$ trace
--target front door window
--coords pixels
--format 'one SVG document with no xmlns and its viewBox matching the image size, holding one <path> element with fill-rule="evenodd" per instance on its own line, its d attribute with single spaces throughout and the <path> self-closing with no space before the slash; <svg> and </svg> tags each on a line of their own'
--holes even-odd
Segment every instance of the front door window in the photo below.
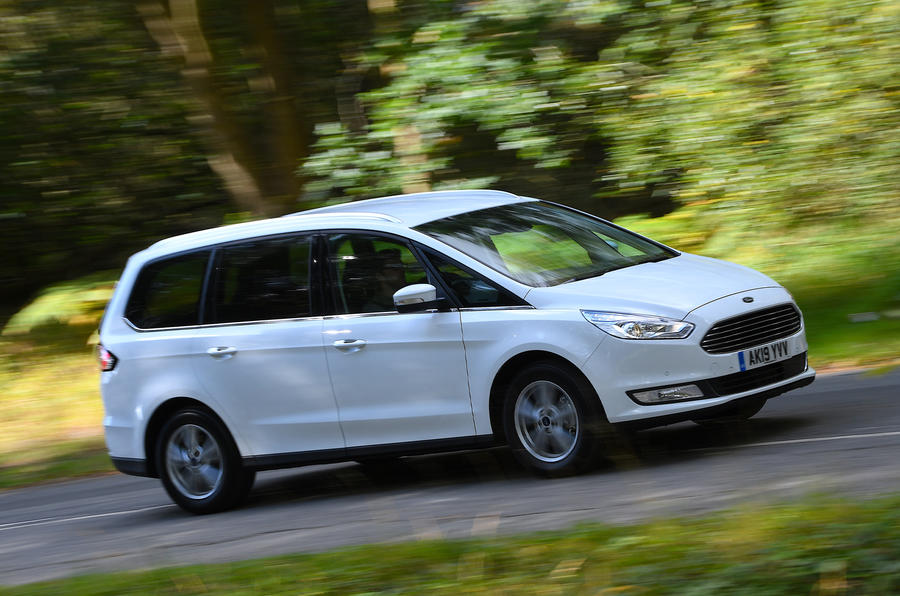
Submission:
<svg viewBox="0 0 900 596">
<path fill-rule="evenodd" d="M 393 294 L 406 285 L 429 282 L 426 271 L 406 244 L 389 238 L 363 234 L 336 234 L 328 237 L 330 284 L 335 302 L 335 311 L 339 314 L 386 312 L 394 311 Z"/>
</svg>

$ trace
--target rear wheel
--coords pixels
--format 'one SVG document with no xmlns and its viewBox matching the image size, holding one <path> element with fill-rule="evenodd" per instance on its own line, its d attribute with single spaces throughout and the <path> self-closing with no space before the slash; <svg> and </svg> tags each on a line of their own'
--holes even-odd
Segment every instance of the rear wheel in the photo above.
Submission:
<svg viewBox="0 0 900 596">
<path fill-rule="evenodd" d="M 533 365 L 516 375 L 508 386 L 504 406 L 504 428 L 507 440 L 520 463 L 543 475 L 558 476 L 572 474 L 585 470 L 596 462 L 601 442 L 602 429 L 607 426 L 595 392 L 587 382 L 564 367 L 552 362 L 541 362 Z"/>
<path fill-rule="evenodd" d="M 202 409 L 187 409 L 176 413 L 163 427 L 156 447 L 156 459 L 157 469 L 165 489 L 174 502 L 187 511 L 198 514 L 218 512 L 236 505 L 244 499 L 252 486 L 256 472 L 242 468 L 239 454 L 230 435 L 218 419 Z"/>
</svg>

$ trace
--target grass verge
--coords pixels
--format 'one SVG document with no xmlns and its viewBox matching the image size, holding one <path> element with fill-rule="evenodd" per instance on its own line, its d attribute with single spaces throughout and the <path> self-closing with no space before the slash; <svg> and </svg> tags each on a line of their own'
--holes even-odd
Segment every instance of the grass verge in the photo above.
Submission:
<svg viewBox="0 0 900 596">
<path fill-rule="evenodd" d="M 79 440 L 53 441 L 37 441 L 32 445 L 10 453 L 0 453 L 0 489 L 16 488 L 58 479 L 69 479 L 106 473 L 110 473 L 114 471 L 102 437 L 98 436 Z"/>
<path fill-rule="evenodd" d="M 3 413 L 0 437 L 0 489 L 18 487 L 50 480 L 110 472 L 113 468 L 105 451 L 102 435 L 102 405 L 98 391 L 99 379 L 94 352 L 95 331 L 104 306 L 111 293 L 114 274 L 94 275 L 48 288 L 31 304 L 12 317 L 0 336 L 0 409 Z"/>
<path fill-rule="evenodd" d="M 342 594 L 479 593 L 502 594 L 714 594 L 749 595 L 844 594 L 900 594 L 900 496 L 861 503 L 851 503 L 820 498 L 793 505 L 773 507 L 751 506 L 702 518 L 670 519 L 628 527 L 585 525 L 568 531 L 504 538 L 368 546 L 321 554 L 286 556 L 234 563 L 85 576 L 5 590 L 6 595 L 47 594 Z"/>
</svg>

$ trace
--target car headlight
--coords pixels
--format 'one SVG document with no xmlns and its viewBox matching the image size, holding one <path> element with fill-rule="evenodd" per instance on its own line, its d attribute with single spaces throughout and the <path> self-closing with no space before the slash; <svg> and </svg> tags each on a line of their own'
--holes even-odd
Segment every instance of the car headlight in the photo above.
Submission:
<svg viewBox="0 0 900 596">
<path fill-rule="evenodd" d="M 638 315 L 586 310 L 581 310 L 583 316 L 590 322 L 603 331 L 618 338 L 629 339 L 682 339 L 688 337 L 695 327 L 692 323 L 651 315 Z"/>
</svg>

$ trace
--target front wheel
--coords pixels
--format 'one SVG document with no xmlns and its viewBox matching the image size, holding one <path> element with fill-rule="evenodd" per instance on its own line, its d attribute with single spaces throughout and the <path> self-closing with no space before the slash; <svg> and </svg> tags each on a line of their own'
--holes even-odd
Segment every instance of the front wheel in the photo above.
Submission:
<svg viewBox="0 0 900 596">
<path fill-rule="evenodd" d="M 236 505 L 243 500 L 252 486 L 256 472 L 242 468 L 239 454 L 230 435 L 219 420 L 204 410 L 188 409 L 177 413 L 164 425 L 157 443 L 156 456 L 157 469 L 165 489 L 174 502 L 191 513 L 202 514 L 218 512 Z"/>
<path fill-rule="evenodd" d="M 585 470 L 596 462 L 599 450 L 601 430 L 606 424 L 595 392 L 584 379 L 556 363 L 546 362 L 533 365 L 516 375 L 508 386 L 504 406 L 504 428 L 507 440 L 520 463 L 543 475 L 558 476 L 573 474 Z"/>
</svg>

